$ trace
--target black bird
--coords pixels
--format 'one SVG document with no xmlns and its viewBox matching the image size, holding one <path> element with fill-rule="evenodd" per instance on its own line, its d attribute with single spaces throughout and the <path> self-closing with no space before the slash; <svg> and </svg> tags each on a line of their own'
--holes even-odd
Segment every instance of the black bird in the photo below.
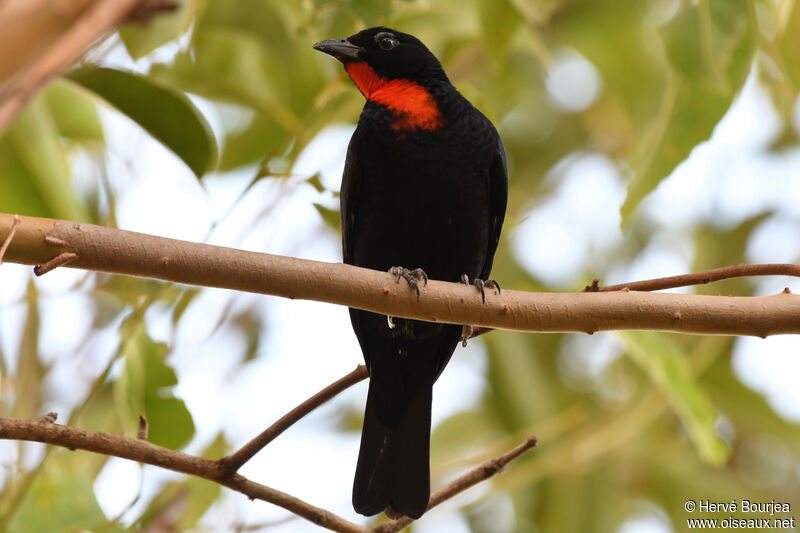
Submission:
<svg viewBox="0 0 800 533">
<path fill-rule="evenodd" d="M 481 292 L 490 272 L 506 209 L 508 184 L 504 148 L 495 127 L 453 87 L 435 56 L 417 38 L 388 28 L 376 26 L 346 38 L 321 41 L 312 47 L 338 59 L 367 100 L 348 148 L 341 190 L 341 211 L 344 263 L 391 272 L 406 279 L 419 296 L 418 282 L 434 279 L 454 282 L 474 279 Z M 351 321 L 371 377 L 353 490 L 353 506 L 358 513 L 370 516 L 385 510 L 391 516 L 420 517 L 428 506 L 430 491 L 429 455 L 432 388 L 462 336 L 462 326 L 393 318 L 350 308 Z"/>
</svg>

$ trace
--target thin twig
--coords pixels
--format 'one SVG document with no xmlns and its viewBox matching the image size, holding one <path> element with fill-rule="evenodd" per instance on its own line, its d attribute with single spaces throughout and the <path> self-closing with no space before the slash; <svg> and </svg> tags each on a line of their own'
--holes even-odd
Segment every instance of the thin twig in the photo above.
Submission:
<svg viewBox="0 0 800 533">
<path fill-rule="evenodd" d="M 800 277 L 800 265 L 788 264 L 739 264 L 714 269 L 703 272 L 665 277 L 600 287 L 597 280 L 593 281 L 592 285 L 585 288 L 583 292 L 600 292 L 617 291 L 625 289 L 633 291 L 653 291 L 708 283 L 737 277 L 760 276 L 775 276 L 779 275 L 786 276 Z"/>
<path fill-rule="evenodd" d="M 521 444 L 506 454 L 498 457 L 487 460 L 453 481 L 439 488 L 431 494 L 428 510 L 451 498 L 457 494 L 501 472 L 509 462 L 515 459 L 537 444 L 537 437 L 530 437 Z M 413 522 L 411 518 L 405 517 L 379 526 L 374 529 L 374 533 L 392 533 L 402 530 Z"/>
<path fill-rule="evenodd" d="M 40 442 L 62 447 L 72 450 L 79 449 L 149 464 L 206 479 L 242 493 L 251 499 L 259 499 L 284 508 L 322 527 L 335 531 L 350 533 L 367 533 L 368 529 L 290 495 L 250 480 L 238 474 L 226 477 L 218 461 L 198 457 L 155 445 L 145 440 L 56 424 L 46 418 L 34 419 L 22 419 L 0 418 L 0 439 Z"/>
<path fill-rule="evenodd" d="M 77 259 L 78 255 L 72 252 L 62 252 L 53 258 L 40 265 L 36 265 L 33 270 L 36 276 L 41 276 L 61 266 L 63 266 Z"/>
<path fill-rule="evenodd" d="M 10 232 L 0 248 L 0 264 L 3 264 L 3 259 L 8 248 L 16 233 L 17 227 L 20 223 L 20 219 L 19 215 L 14 215 L 14 216 Z"/>
<path fill-rule="evenodd" d="M 144 415 L 139 415 L 139 421 L 137 434 L 137 438 L 141 440 L 148 440 L 149 426 L 147 419 Z"/>
<path fill-rule="evenodd" d="M 236 472 L 246 462 L 278 436 L 317 407 L 326 402 L 346 389 L 368 377 L 365 365 L 358 365 L 354 370 L 312 396 L 286 414 L 273 424 L 234 453 L 219 460 L 225 474 L 230 475 Z"/>
</svg>

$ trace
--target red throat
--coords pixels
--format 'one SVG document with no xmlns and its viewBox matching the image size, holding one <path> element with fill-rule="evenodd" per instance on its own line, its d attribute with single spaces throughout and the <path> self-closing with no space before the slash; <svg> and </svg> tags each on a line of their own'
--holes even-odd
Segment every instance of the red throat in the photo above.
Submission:
<svg viewBox="0 0 800 533">
<path fill-rule="evenodd" d="M 362 61 L 347 63 L 346 68 L 347 73 L 367 99 L 385 106 L 391 110 L 396 117 L 391 126 L 396 130 L 425 130 L 432 131 L 438 129 L 443 123 L 441 113 L 435 100 L 428 90 L 418 83 L 405 79 L 391 80 L 377 75 L 367 63 Z"/>
</svg>

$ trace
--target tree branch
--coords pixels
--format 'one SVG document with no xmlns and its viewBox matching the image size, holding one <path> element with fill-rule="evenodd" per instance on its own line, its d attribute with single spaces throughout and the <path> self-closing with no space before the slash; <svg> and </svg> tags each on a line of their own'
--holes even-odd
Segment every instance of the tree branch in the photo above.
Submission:
<svg viewBox="0 0 800 533">
<path fill-rule="evenodd" d="M 501 295 L 491 294 L 483 305 L 476 288 L 460 284 L 431 280 L 423 291 L 420 302 L 405 283 L 386 273 L 346 265 L 319 262 L 175 240 L 88 224 L 30 217 L 20 217 L 21 222 L 6 252 L 5 261 L 27 264 L 47 263 L 64 252 L 77 255 L 68 266 L 103 272 L 146 277 L 182 283 L 327 302 L 403 318 L 533 332 L 592 332 L 604 330 L 638 329 L 700 334 L 747 335 L 763 337 L 775 334 L 800 333 L 800 296 L 785 291 L 776 295 L 757 297 L 710 296 L 630 291 L 566 293 L 539 293 L 504 290 Z M 0 214 L 0 241 L 4 241 L 11 231 L 14 215 Z"/>
<path fill-rule="evenodd" d="M 174 3 L 161 0 L 96 0 L 77 21 L 31 64 L 19 72 L 0 93 L 0 132 L 6 129 L 28 100 L 51 79 L 58 75 L 88 50 L 97 40 L 113 30 L 120 24 L 131 17 L 138 21 L 146 20 L 152 12 L 173 9 Z"/>
<path fill-rule="evenodd" d="M 259 499 L 282 507 L 320 526 L 334 531 L 352 533 L 366 533 L 369 529 L 346 520 L 330 512 L 312 505 L 288 494 L 252 481 L 238 474 L 226 477 L 221 462 L 194 456 L 152 444 L 144 440 L 55 424 L 51 418 L 42 417 L 38 419 L 20 419 L 0 418 L 0 439 L 9 439 L 40 442 L 74 450 L 79 449 L 140 462 L 207 479 L 242 493 L 251 499 Z"/>
<path fill-rule="evenodd" d="M 384 524 L 373 530 L 368 529 L 290 495 L 250 480 L 229 470 L 228 459 L 237 455 L 215 460 L 202 458 L 155 445 L 139 437 L 133 438 L 55 424 L 56 414 L 50 413 L 36 419 L 22 419 L 0 418 L 0 439 L 39 442 L 74 450 L 78 449 L 140 462 L 209 480 L 239 492 L 252 499 L 259 499 L 281 507 L 322 527 L 335 531 L 349 533 L 363 533 L 371 531 L 386 533 L 399 531 L 409 525 L 413 520 L 407 517 Z M 501 472 L 507 464 L 535 445 L 537 441 L 535 437 L 531 437 L 505 455 L 488 460 L 432 493 L 428 510 L 468 488 Z M 299 419 L 318 405 L 366 377 L 365 367 L 361 365 L 353 371 L 294 409 L 275 426 L 290 418 Z M 252 442 L 257 442 L 260 450 L 266 443 L 259 437 L 240 450 L 249 450 Z"/>
<path fill-rule="evenodd" d="M 600 287 L 599 280 L 595 279 L 592 284 L 584 289 L 585 292 L 598 292 L 617 291 L 625 289 L 636 291 L 654 291 L 686 286 L 705 284 L 730 278 L 756 276 L 787 276 L 800 277 L 800 265 L 788 264 L 740 264 L 713 269 L 703 272 L 672 276 Z"/>
<path fill-rule="evenodd" d="M 283 432 L 320 405 L 326 402 L 346 389 L 368 377 L 366 366 L 358 365 L 356 369 L 320 391 L 293 409 L 233 454 L 220 459 L 226 475 L 234 474 L 241 466 L 252 458 L 257 453 Z"/>
<path fill-rule="evenodd" d="M 371 531 L 386 533 L 396 532 L 408 526 L 413 520 L 407 517 L 384 524 L 372 530 L 346 520 L 321 508 L 312 505 L 288 494 L 252 481 L 239 474 L 226 475 L 223 460 L 212 460 L 194 456 L 152 444 L 142 439 L 116 435 L 56 424 L 54 415 L 50 414 L 36 419 L 22 419 L 0 418 L 0 439 L 39 442 L 75 450 L 79 449 L 140 462 L 203 478 L 242 493 L 252 499 L 259 499 L 286 509 L 322 527 L 335 531 L 349 533 L 365 533 Z M 536 437 L 531 437 L 505 455 L 485 461 L 455 480 L 432 493 L 428 510 L 468 488 L 501 472 L 507 464 L 535 445 Z"/>
<path fill-rule="evenodd" d="M 507 464 L 521 455 L 526 451 L 534 447 L 537 443 L 536 437 L 529 437 L 528 439 L 505 455 L 487 460 L 448 484 L 439 488 L 431 494 L 428 510 L 451 498 L 457 494 L 503 471 Z M 403 518 L 386 523 L 374 529 L 375 533 L 392 533 L 402 530 L 414 521 L 408 517 Z"/>
</svg>

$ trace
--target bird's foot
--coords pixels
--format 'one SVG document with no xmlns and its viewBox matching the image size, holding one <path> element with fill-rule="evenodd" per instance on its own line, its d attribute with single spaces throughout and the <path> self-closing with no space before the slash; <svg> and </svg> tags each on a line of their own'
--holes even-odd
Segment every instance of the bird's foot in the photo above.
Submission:
<svg viewBox="0 0 800 533">
<path fill-rule="evenodd" d="M 480 291 L 482 298 L 482 302 L 485 303 L 485 288 L 494 289 L 496 290 L 497 294 L 501 294 L 501 289 L 498 282 L 495 279 L 483 280 L 477 278 L 473 280 L 472 284 L 476 286 Z M 461 282 L 467 285 L 470 284 L 468 276 L 466 274 L 462 274 L 461 278 Z"/>
<path fill-rule="evenodd" d="M 463 325 L 462 328 L 462 332 L 461 339 L 462 347 L 466 347 L 468 339 L 472 337 L 473 331 L 473 327 L 470 325 Z"/>
<path fill-rule="evenodd" d="M 418 302 L 420 298 L 420 282 L 423 282 L 423 286 L 426 286 L 428 281 L 428 276 L 420 267 L 412 270 L 400 266 L 396 266 L 389 269 L 389 273 L 395 276 L 398 284 L 401 278 L 405 279 L 411 288 L 415 290 Z"/>
</svg>

